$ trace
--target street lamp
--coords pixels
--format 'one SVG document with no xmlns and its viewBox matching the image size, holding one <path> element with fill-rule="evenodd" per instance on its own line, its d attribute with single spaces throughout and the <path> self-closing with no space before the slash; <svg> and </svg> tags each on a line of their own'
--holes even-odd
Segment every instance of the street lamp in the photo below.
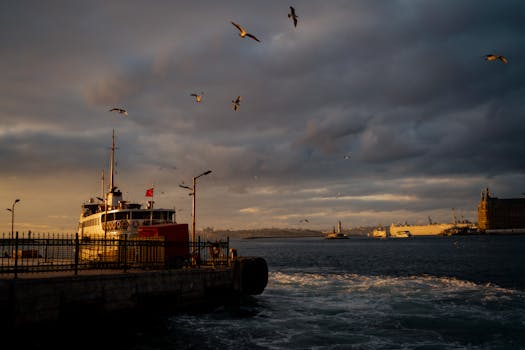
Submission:
<svg viewBox="0 0 525 350">
<path fill-rule="evenodd" d="M 202 176 L 210 174 L 213 171 L 209 170 L 208 170 L 197 176 L 193 177 L 192 187 L 180 184 L 179 187 L 188 189 L 191 191 L 188 195 L 193 196 L 192 209 L 192 254 L 196 253 L 195 252 L 195 232 L 196 210 L 196 179 Z"/>
<path fill-rule="evenodd" d="M 13 202 L 12 207 L 13 208 L 7 208 L 5 209 L 11 212 L 12 219 L 11 222 L 12 223 L 11 232 L 11 239 L 13 239 L 14 231 L 14 208 L 16 203 L 20 201 L 20 199 L 17 199 Z"/>
</svg>

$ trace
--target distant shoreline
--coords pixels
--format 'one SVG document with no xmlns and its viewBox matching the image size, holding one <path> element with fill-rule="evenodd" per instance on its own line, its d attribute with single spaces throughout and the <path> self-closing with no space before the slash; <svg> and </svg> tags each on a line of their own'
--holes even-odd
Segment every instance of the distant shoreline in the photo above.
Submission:
<svg viewBox="0 0 525 350">
<path fill-rule="evenodd" d="M 325 237 L 321 234 L 319 235 L 271 235 L 257 236 L 253 236 L 239 237 L 242 239 L 256 239 L 275 238 L 320 238 Z"/>
</svg>

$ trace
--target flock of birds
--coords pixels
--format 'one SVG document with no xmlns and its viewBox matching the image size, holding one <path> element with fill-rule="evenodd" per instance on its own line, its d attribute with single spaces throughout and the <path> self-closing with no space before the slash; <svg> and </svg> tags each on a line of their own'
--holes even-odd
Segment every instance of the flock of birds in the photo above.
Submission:
<svg viewBox="0 0 525 350">
<path fill-rule="evenodd" d="M 232 25 L 238 29 L 239 33 L 238 35 L 242 38 L 248 37 L 260 43 L 260 41 L 256 36 L 248 32 L 244 27 L 237 23 L 230 21 Z M 487 54 L 484 56 L 486 61 L 494 61 L 498 60 L 506 64 L 508 63 L 508 59 L 504 56 L 496 54 Z M 290 11 L 287 15 L 293 22 L 294 27 L 297 27 L 298 20 L 299 16 L 297 15 L 294 6 L 289 6 Z M 239 94 L 236 99 L 232 100 L 232 105 L 235 112 L 239 110 L 242 98 Z M 196 103 L 202 102 L 204 92 L 201 91 L 200 93 L 191 93 L 190 96 L 194 97 Z M 111 112 L 116 112 L 123 115 L 128 115 L 128 111 L 120 107 L 116 107 L 109 110 Z M 349 159 L 349 156 L 345 156 L 345 159 Z"/>
<path fill-rule="evenodd" d="M 248 37 L 258 42 L 261 42 L 256 36 L 250 33 L 243 27 L 239 24 L 232 21 L 230 21 L 233 26 L 237 28 L 239 32 L 239 36 L 242 38 Z M 292 20 L 294 27 L 297 27 L 298 19 L 298 15 L 297 15 L 293 6 L 289 6 L 290 11 L 287 16 Z M 232 103 L 233 109 L 235 112 L 239 110 L 242 97 L 239 95 L 237 98 L 231 101 Z M 190 96 L 194 97 L 196 103 L 202 102 L 204 92 L 201 91 L 200 93 L 191 93 Z M 116 112 L 123 115 L 128 115 L 128 111 L 120 107 L 116 107 L 109 110 L 111 112 Z"/>
<path fill-rule="evenodd" d="M 249 32 L 242 26 L 234 21 L 229 21 L 239 32 L 238 34 L 241 39 L 247 37 L 252 39 L 257 42 L 261 42 L 257 37 Z M 497 54 L 491 54 L 493 53 L 484 55 L 485 61 L 500 61 L 506 65 L 509 61 L 507 57 Z M 287 16 L 292 20 L 294 27 L 297 27 L 298 21 L 299 16 L 297 15 L 294 6 L 289 6 L 290 11 Z M 239 110 L 242 98 L 240 94 L 236 98 L 231 101 L 233 108 L 235 112 Z M 203 99 L 204 92 L 202 91 L 199 93 L 191 93 L 190 96 L 195 98 L 195 103 L 201 103 Z M 128 114 L 127 110 L 123 108 L 119 107 L 115 107 L 108 110 L 111 112 L 115 112 L 125 116 L 129 115 Z M 348 160 L 352 157 L 349 155 L 344 155 L 344 160 Z M 309 219 L 301 219 L 300 222 L 309 223 Z M 338 192 L 338 196 L 342 195 Z"/>
</svg>

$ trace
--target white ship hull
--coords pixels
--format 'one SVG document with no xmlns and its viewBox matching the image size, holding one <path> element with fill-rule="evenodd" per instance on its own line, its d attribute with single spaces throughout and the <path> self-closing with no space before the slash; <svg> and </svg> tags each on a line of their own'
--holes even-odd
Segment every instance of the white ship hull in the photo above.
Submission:
<svg viewBox="0 0 525 350">
<path fill-rule="evenodd" d="M 456 227 L 462 228 L 471 227 L 473 224 L 461 223 L 456 224 L 452 223 L 448 223 L 446 224 L 441 224 L 419 225 L 398 225 L 392 224 L 390 227 L 390 235 L 392 237 L 406 234 L 408 232 L 412 236 L 422 236 L 443 235 L 446 231 Z"/>
</svg>

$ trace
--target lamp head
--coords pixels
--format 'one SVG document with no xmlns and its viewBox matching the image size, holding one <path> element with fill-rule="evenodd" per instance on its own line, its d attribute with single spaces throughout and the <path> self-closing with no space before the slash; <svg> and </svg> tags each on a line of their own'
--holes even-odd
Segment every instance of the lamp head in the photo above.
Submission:
<svg viewBox="0 0 525 350">
<path fill-rule="evenodd" d="M 206 175 L 210 174 L 212 171 L 210 170 L 208 170 L 199 175 L 195 177 L 195 179 L 200 177 Z"/>
</svg>

